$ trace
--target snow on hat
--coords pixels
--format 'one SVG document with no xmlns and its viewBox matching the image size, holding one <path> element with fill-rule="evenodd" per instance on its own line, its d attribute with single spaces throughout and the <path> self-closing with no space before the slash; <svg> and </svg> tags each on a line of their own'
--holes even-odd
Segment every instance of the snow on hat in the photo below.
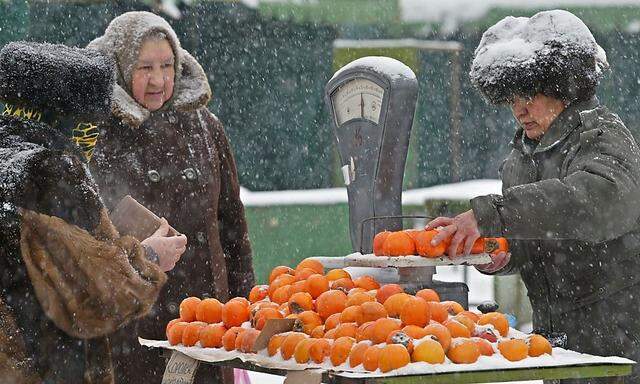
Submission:
<svg viewBox="0 0 640 384">
<path fill-rule="evenodd" d="M 516 96 L 529 97 L 539 93 L 567 102 L 590 99 L 595 93 L 595 89 L 608 65 L 605 52 L 597 43 L 586 25 L 577 17 L 569 12 L 561 10 L 553 10 L 540 12 L 531 17 L 506 17 L 485 31 L 475 53 L 470 73 L 471 81 L 489 102 L 496 104 L 508 103 Z"/>
<path fill-rule="evenodd" d="M 132 78 L 140 51 L 143 44 L 149 36 L 160 34 L 164 35 L 172 48 L 174 55 L 175 76 L 173 97 L 164 105 L 183 111 L 193 110 L 207 104 L 212 95 L 206 74 L 198 62 L 187 51 L 182 48 L 175 32 L 166 20 L 159 16 L 149 12 L 137 11 L 131 11 L 123 14 L 113 19 L 108 26 L 103 36 L 97 38 L 89 43 L 88 48 L 94 48 L 110 56 L 116 61 L 117 75 L 112 111 L 116 116 L 131 125 L 138 126 L 150 117 L 150 111 L 145 108 L 134 100 L 131 89 Z"/>
<path fill-rule="evenodd" d="M 29 106 L 41 110 L 63 115 L 86 116 L 106 116 L 110 111 L 112 90 L 115 81 L 112 61 L 96 50 L 70 47 L 58 44 L 23 42 L 12 42 L 4 46 L 0 52 L 0 100 L 9 103 Z"/>
</svg>

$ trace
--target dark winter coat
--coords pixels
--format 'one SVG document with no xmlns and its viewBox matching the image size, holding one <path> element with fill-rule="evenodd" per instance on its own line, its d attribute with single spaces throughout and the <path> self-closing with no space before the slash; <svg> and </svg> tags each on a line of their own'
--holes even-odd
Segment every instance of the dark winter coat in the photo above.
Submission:
<svg viewBox="0 0 640 384">
<path fill-rule="evenodd" d="M 513 148 L 501 167 L 503 195 L 482 196 L 472 200 L 472 207 L 482 236 L 503 236 L 509 238 L 512 255 L 510 263 L 497 274 L 520 273 L 526 285 L 533 309 L 533 326 L 568 333 L 568 349 L 598 355 L 617 355 L 640 361 L 640 298 L 637 294 L 640 284 L 640 148 L 622 121 L 594 98 L 589 101 L 571 104 L 558 116 L 538 144 L 526 138 L 519 128 L 512 143 Z M 636 382 L 640 376 L 635 376 L 628 382 Z"/>
<path fill-rule="evenodd" d="M 159 268 L 146 260 L 143 247 L 133 238 L 120 238 L 108 220 L 96 187 L 82 160 L 84 155 L 69 137 L 45 124 L 11 116 L 1 116 L 0 121 L 0 273 L 2 294 L 0 300 L 1 343 L 7 331 L 15 337 L 11 345 L 0 345 L 0 367 L 6 370 L 6 358 L 21 356 L 18 367 L 47 383 L 113 383 L 113 377 L 107 335 L 133 318 L 147 312 L 157 297 L 160 287 L 166 278 Z M 33 382 L 29 376 L 23 376 L 24 382 Z M 19 328 L 11 330 L 13 323 Z"/>
<path fill-rule="evenodd" d="M 113 62 L 97 51 L 50 44 L 16 42 L 5 45 L 0 51 L 0 100 L 5 104 L 0 117 L 0 383 L 114 383 L 107 335 L 130 320 L 148 312 L 167 276 L 158 267 L 147 259 L 145 250 L 137 240 L 126 236 L 120 237 L 111 223 L 85 162 L 90 156 L 95 139 L 94 122 L 110 110 L 114 79 Z"/>
<path fill-rule="evenodd" d="M 130 195 L 159 216 L 165 217 L 172 226 L 188 238 L 187 250 L 173 270 L 168 273 L 169 279 L 151 315 L 121 333 L 120 338 L 112 341 L 117 374 L 121 382 L 158 382 L 166 366 L 158 352 L 140 348 L 137 338 L 165 339 L 165 325 L 172 319 L 179 317 L 179 303 L 188 296 L 215 297 L 223 301 L 235 296 L 246 296 L 254 283 L 251 252 L 243 206 L 239 196 L 239 183 L 233 154 L 221 122 L 205 108 L 211 94 L 206 75 L 198 63 L 182 48 L 170 26 L 161 17 L 145 12 L 129 12 L 113 20 L 103 36 L 93 41 L 90 46 L 113 56 L 116 60 L 119 73 L 113 105 L 113 120 L 103 129 L 91 166 L 107 206 L 112 209 L 124 196 Z M 172 46 L 176 60 L 176 77 L 173 97 L 159 110 L 151 113 L 130 96 L 131 75 L 141 44 L 148 33 L 162 31 Z M 206 376 L 210 366 L 200 366 L 196 382 L 209 382 L 217 380 Z"/>
</svg>

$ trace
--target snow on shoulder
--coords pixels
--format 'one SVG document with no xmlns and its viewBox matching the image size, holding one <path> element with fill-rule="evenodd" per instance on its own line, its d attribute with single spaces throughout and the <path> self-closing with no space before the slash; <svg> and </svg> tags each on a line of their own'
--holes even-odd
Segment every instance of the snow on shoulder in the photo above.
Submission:
<svg viewBox="0 0 640 384">
<path fill-rule="evenodd" d="M 357 67 L 364 67 L 380 74 L 388 76 L 393 80 L 402 78 L 407 79 L 415 79 L 416 77 L 415 73 L 405 64 L 398 60 L 389 57 L 379 56 L 367 56 L 353 61 L 339 69 L 333 76 L 331 80 L 337 77 L 341 73 L 349 69 Z"/>
<path fill-rule="evenodd" d="M 526 77 L 542 78 L 557 71 L 570 71 L 575 62 L 589 62 L 589 68 L 585 68 L 584 75 L 597 79 L 608 66 L 605 52 L 597 43 L 587 26 L 578 17 L 567 11 L 561 10 L 552 10 L 538 13 L 529 18 L 508 16 L 485 31 L 475 53 L 470 74 L 471 80 L 482 89 L 501 82 L 504 87 L 509 87 L 508 83 L 516 78 L 526 81 Z"/>
</svg>

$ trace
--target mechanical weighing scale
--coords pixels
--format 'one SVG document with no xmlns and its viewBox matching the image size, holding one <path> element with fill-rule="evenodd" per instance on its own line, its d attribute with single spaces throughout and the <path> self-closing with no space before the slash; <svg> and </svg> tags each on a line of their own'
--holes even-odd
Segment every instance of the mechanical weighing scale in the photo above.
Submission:
<svg viewBox="0 0 640 384">
<path fill-rule="evenodd" d="M 418 95 L 418 85 L 416 77 L 412 70 L 400 61 L 386 57 L 364 57 L 351 62 L 335 73 L 325 88 L 325 101 L 332 115 L 332 122 L 340 156 L 342 173 L 348 194 L 350 237 L 354 253 L 346 257 L 317 257 L 327 268 L 353 267 L 358 275 L 357 267 L 370 267 L 362 273 L 372 275 L 380 282 L 401 284 L 409 293 L 424 288 L 434 288 L 444 300 L 455 300 L 468 309 L 468 286 L 461 282 L 444 282 L 433 279 L 437 265 L 451 265 L 463 263 L 485 263 L 489 261 L 488 255 L 473 256 L 452 261 L 447 258 L 428 259 L 417 256 L 401 257 L 371 257 L 374 235 L 385 230 L 393 231 L 403 229 L 403 218 L 411 218 L 402 216 L 402 185 L 411 132 Z"/>
</svg>

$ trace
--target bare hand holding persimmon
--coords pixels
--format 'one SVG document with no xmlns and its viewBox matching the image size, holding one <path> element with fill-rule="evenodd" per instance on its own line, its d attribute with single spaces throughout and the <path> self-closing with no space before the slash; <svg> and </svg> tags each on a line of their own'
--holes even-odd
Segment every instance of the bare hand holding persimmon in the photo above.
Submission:
<svg viewBox="0 0 640 384">
<path fill-rule="evenodd" d="M 425 228 L 427 230 L 438 228 L 439 232 L 431 241 L 432 245 L 436 246 L 447 239 L 450 239 L 450 241 L 447 254 L 451 257 L 456 257 L 458 254 L 458 247 L 462 244 L 464 245 L 462 254 L 469 255 L 473 247 L 475 241 L 480 238 L 480 234 L 475 216 L 471 209 L 452 218 L 446 217 L 439 217 L 429 222 Z"/>
</svg>

